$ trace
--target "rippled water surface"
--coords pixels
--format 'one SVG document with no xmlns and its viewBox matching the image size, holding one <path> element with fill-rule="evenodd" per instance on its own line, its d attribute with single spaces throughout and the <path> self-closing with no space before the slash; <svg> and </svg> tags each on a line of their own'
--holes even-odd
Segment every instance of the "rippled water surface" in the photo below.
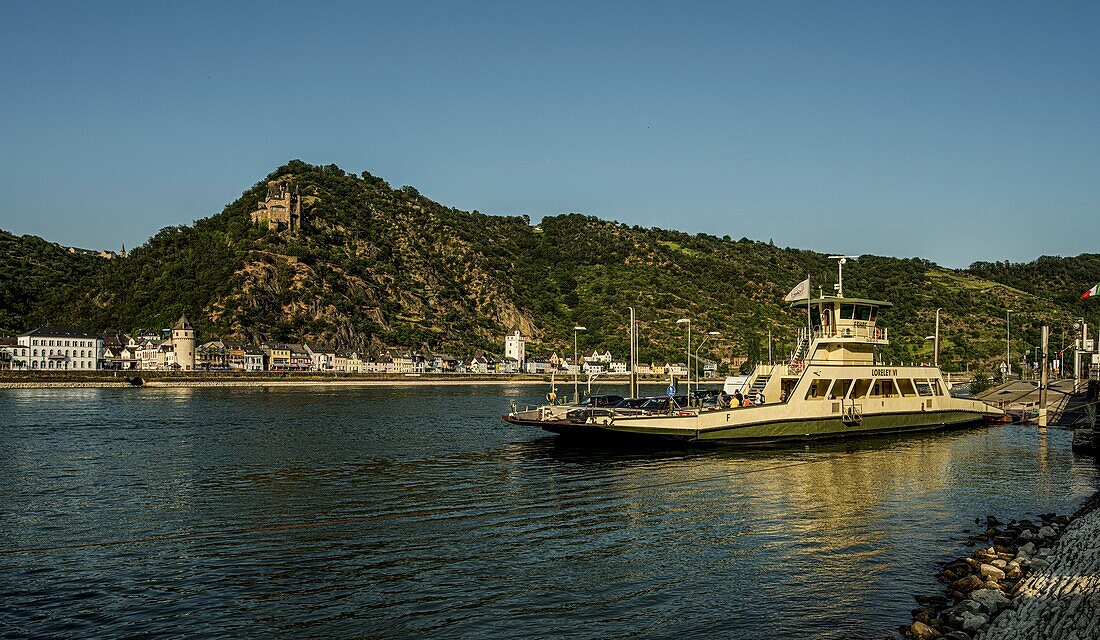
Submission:
<svg viewBox="0 0 1100 640">
<path fill-rule="evenodd" d="M 749 452 L 727 449 L 592 449 L 498 421 L 511 399 L 534 404 L 544 388 L 471 386 L 438 388 L 42 390 L 0 390 L 0 634 L 13 636 L 104 637 L 147 635 L 186 637 L 491 637 L 638 638 L 881 637 L 909 619 L 913 593 L 934 593 L 936 564 L 964 552 L 965 531 L 987 513 L 1016 518 L 1075 508 L 1098 484 L 1093 462 L 1071 455 L 1068 432 L 1016 426 Z"/>
</svg>

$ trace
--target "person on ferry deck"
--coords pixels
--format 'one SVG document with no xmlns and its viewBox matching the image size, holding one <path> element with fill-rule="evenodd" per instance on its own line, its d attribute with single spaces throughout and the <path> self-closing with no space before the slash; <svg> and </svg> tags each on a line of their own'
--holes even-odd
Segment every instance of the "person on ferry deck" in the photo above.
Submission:
<svg viewBox="0 0 1100 640">
<path fill-rule="evenodd" d="M 736 390 L 733 396 L 733 400 L 736 401 L 736 405 L 731 404 L 731 406 L 739 407 L 744 406 L 744 397 L 741 393 L 740 390 Z"/>
</svg>

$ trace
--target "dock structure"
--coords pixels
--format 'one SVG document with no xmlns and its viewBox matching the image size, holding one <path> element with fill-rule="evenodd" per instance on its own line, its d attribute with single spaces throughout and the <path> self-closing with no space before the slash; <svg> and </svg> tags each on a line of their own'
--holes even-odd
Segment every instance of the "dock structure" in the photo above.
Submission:
<svg viewBox="0 0 1100 640">
<path fill-rule="evenodd" d="M 1100 438 L 1096 437 L 1097 408 L 1100 397 L 1100 381 L 1090 379 L 1086 392 L 1073 397 L 1063 415 L 1062 425 L 1075 429 L 1072 443 L 1074 451 L 1095 453 L 1100 445 Z"/>
<path fill-rule="evenodd" d="M 1025 381 L 1010 381 L 974 395 L 974 399 L 980 400 L 1001 408 L 1021 421 L 1029 422 L 1035 419 L 1041 406 L 1041 389 L 1036 383 Z M 1074 380 L 1067 379 L 1050 382 L 1047 391 L 1047 424 L 1051 426 L 1060 425 L 1064 414 L 1077 396 L 1074 391 Z"/>
<path fill-rule="evenodd" d="M 1014 640 L 1021 639 L 1080 640 L 1100 638 L 1100 550 L 1096 543 L 1100 536 L 1100 510 L 1094 509 L 1077 517 L 1065 530 L 1042 561 L 1046 565 L 1035 570 L 1019 583 L 1012 594 L 1012 607 L 994 619 L 988 628 L 974 636 L 974 640 Z"/>
</svg>

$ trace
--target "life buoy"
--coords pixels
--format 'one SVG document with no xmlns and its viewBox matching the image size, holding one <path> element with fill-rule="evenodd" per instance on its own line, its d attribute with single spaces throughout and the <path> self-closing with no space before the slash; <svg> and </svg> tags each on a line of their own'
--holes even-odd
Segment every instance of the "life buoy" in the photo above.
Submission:
<svg viewBox="0 0 1100 640">
<path fill-rule="evenodd" d="M 791 363 L 790 368 L 791 372 L 796 374 L 800 373 L 803 367 L 803 363 L 802 359 L 797 359 Z"/>
</svg>

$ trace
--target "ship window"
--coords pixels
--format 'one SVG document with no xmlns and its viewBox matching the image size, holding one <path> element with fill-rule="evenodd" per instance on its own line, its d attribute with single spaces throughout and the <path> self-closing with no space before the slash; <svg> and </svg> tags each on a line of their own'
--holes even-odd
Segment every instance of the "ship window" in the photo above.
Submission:
<svg viewBox="0 0 1100 640">
<path fill-rule="evenodd" d="M 932 396 L 933 394 L 931 387 L 926 380 L 914 380 L 917 391 L 920 396 Z"/>
<path fill-rule="evenodd" d="M 857 305 L 855 312 L 855 319 L 857 320 L 866 321 L 870 320 L 871 314 L 871 307 L 864 305 Z"/>
<path fill-rule="evenodd" d="M 812 382 L 806 396 L 806 400 L 819 400 L 825 398 L 830 384 L 833 380 L 819 379 Z"/>
<path fill-rule="evenodd" d="M 932 379 L 931 381 L 933 389 L 935 395 L 940 396 L 944 395 L 944 391 L 939 379 Z"/>
<path fill-rule="evenodd" d="M 830 399 L 845 398 L 853 382 L 851 379 L 837 379 L 833 385 L 830 395 Z"/>
<path fill-rule="evenodd" d="M 898 394 L 896 388 L 892 379 L 881 379 L 876 380 L 872 390 L 871 397 L 896 397 Z"/>
<path fill-rule="evenodd" d="M 917 395 L 913 382 L 909 379 L 897 379 L 896 381 L 900 389 L 901 395 L 907 397 L 911 397 Z"/>
<path fill-rule="evenodd" d="M 841 312 L 840 319 L 852 320 L 854 316 L 855 305 L 851 304 L 841 304 Z"/>
<path fill-rule="evenodd" d="M 867 395 L 873 381 L 869 379 L 861 379 L 856 381 L 850 396 L 853 399 L 864 397 Z"/>
<path fill-rule="evenodd" d="M 871 306 L 870 309 L 870 315 L 868 319 L 869 321 L 873 322 L 876 320 L 877 316 L 877 312 L 878 310 L 876 306 Z"/>
</svg>

